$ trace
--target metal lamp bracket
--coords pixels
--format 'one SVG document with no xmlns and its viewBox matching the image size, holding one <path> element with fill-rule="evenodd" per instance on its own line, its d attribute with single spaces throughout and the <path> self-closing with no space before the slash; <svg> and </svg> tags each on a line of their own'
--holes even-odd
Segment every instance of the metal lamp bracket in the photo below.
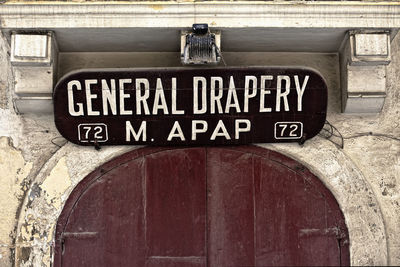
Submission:
<svg viewBox="0 0 400 267">
<path fill-rule="evenodd" d="M 189 64 L 194 64 L 198 65 L 205 64 L 215 64 L 219 63 L 221 59 L 220 44 L 221 36 L 220 32 L 210 32 L 207 24 L 193 24 L 191 31 L 181 31 L 181 62 L 186 65 Z"/>
</svg>

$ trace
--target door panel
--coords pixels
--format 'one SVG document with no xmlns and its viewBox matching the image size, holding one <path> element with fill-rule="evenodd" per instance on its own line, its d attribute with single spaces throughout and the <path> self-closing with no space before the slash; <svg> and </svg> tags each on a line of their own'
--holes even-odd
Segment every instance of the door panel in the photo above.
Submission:
<svg viewBox="0 0 400 267">
<path fill-rule="evenodd" d="M 334 233 L 335 225 L 329 225 L 327 218 L 329 209 L 323 194 L 299 174 L 281 164 L 259 157 L 254 157 L 254 171 L 256 210 L 256 228 L 257 248 L 256 261 L 258 266 L 277 266 L 281 265 L 304 266 L 313 266 L 340 265 L 340 260 L 336 236 Z M 331 254 L 336 255 L 332 259 Z"/>
<path fill-rule="evenodd" d="M 350 265 L 348 234 L 342 212 L 330 191 L 310 172 L 300 164 L 278 153 L 255 147 L 197 148 L 146 148 L 132 151 L 105 164 L 86 178 L 75 188 L 67 202 L 57 224 L 54 266 L 154 266 L 181 267 L 216 266 L 301 266 Z"/>
<path fill-rule="evenodd" d="M 62 262 L 62 266 L 144 266 L 145 254 L 144 245 L 143 201 L 142 175 L 143 159 L 137 159 L 119 166 L 94 181 L 84 192 L 72 210 L 63 234 L 64 241 Z"/>
</svg>

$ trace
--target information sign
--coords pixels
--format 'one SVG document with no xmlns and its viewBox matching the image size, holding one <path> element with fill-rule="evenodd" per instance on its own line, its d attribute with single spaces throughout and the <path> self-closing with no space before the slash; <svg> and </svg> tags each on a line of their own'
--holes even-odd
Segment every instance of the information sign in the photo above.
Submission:
<svg viewBox="0 0 400 267">
<path fill-rule="evenodd" d="M 283 142 L 302 142 L 318 134 L 325 122 L 327 105 L 327 87 L 323 78 L 315 71 L 307 68 L 259 67 L 225 67 L 221 68 L 106 69 L 81 70 L 64 76 L 55 87 L 53 99 L 54 103 L 55 124 L 61 134 L 71 142 L 82 145 L 132 145 L 137 144 L 160 145 L 214 145 Z"/>
</svg>

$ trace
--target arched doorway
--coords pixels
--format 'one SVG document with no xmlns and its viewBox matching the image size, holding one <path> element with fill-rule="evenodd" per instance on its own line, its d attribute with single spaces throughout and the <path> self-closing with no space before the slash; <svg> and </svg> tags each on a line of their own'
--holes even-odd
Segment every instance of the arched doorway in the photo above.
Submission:
<svg viewBox="0 0 400 267">
<path fill-rule="evenodd" d="M 302 165 L 278 153 L 256 147 L 203 147 L 199 148 L 144 148 L 127 153 L 103 165 L 83 180 L 72 192 L 59 218 L 56 231 L 55 266 L 283 266 L 298 265 L 303 266 L 350 265 L 348 233 L 343 216 L 335 199 L 320 181 Z"/>
</svg>

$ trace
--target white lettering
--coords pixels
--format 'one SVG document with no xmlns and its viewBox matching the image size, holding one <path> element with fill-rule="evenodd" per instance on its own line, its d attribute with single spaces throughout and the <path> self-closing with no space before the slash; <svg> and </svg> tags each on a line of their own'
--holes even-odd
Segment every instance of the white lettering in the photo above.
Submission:
<svg viewBox="0 0 400 267">
<path fill-rule="evenodd" d="M 141 107 L 143 103 L 144 113 L 145 115 L 149 115 L 150 113 L 147 102 L 148 97 L 149 99 L 150 92 L 150 88 L 148 79 L 143 79 L 136 79 L 136 114 L 138 115 L 142 114 L 141 113 L 142 108 Z M 141 93 L 141 85 L 144 85 L 144 93 L 142 96 Z"/>
<path fill-rule="evenodd" d="M 206 90 L 206 79 L 203 77 L 193 77 L 193 91 L 194 89 L 193 96 L 193 113 L 196 114 L 202 114 L 206 113 L 207 109 Z M 201 83 L 202 92 L 201 96 L 202 100 L 201 109 L 199 109 L 199 98 L 198 100 L 199 83 Z"/>
<path fill-rule="evenodd" d="M 294 77 L 296 86 L 297 96 L 298 94 L 297 109 L 298 111 L 302 111 L 302 98 L 309 78 L 308 74 L 307 76 L 305 76 L 302 86 L 300 88 L 300 84 L 298 75 L 295 75 Z"/>
<path fill-rule="evenodd" d="M 126 110 L 125 107 L 125 100 L 126 98 L 130 98 L 130 94 L 124 94 L 125 84 L 132 83 L 132 79 L 120 79 L 119 82 L 119 87 L 120 95 L 119 99 L 120 105 L 120 114 L 123 115 L 131 115 L 133 114 L 132 110 Z"/>
<path fill-rule="evenodd" d="M 277 86 L 276 105 L 276 111 L 280 111 L 281 102 L 281 98 L 283 98 L 284 102 L 284 107 L 285 111 L 289 111 L 289 107 L 287 97 L 290 92 L 290 77 L 288 76 L 280 76 L 280 74 L 277 78 Z M 282 88 L 282 83 L 283 79 L 285 82 L 285 90 L 282 94 L 281 90 Z"/>
<path fill-rule="evenodd" d="M 249 103 L 249 99 L 255 97 L 257 93 L 257 78 L 254 76 L 245 76 L 245 82 L 244 101 L 244 112 L 248 112 L 249 111 L 248 107 Z M 250 85 L 250 80 L 252 83 L 252 89 L 251 93 L 249 93 Z"/>
<path fill-rule="evenodd" d="M 217 125 L 211 136 L 210 140 L 215 140 L 217 136 L 223 136 L 228 140 L 230 140 L 231 139 L 224 124 L 222 120 L 219 120 Z M 222 132 L 219 131 L 221 130 Z"/>
<path fill-rule="evenodd" d="M 185 141 L 185 138 L 182 130 L 180 125 L 178 121 L 175 121 L 173 126 L 168 136 L 167 140 L 170 141 L 174 138 L 177 137 L 181 139 L 181 141 Z"/>
<path fill-rule="evenodd" d="M 164 113 L 165 114 L 169 114 L 164 93 L 163 86 L 162 88 L 162 83 L 160 78 L 157 78 L 155 95 L 153 107 L 153 115 L 156 114 L 158 114 L 158 109 L 162 109 Z M 162 101 L 161 102 L 161 103 L 158 102 Z"/>
<path fill-rule="evenodd" d="M 82 89 L 81 84 L 80 82 L 76 80 L 71 80 L 73 81 L 68 82 L 67 88 L 68 96 L 68 106 L 70 115 L 75 116 L 82 116 L 84 115 L 83 104 L 81 103 L 76 103 L 78 110 L 76 111 L 74 107 L 73 88 L 75 86 L 77 90 L 81 90 Z"/>
<path fill-rule="evenodd" d="M 176 78 L 172 78 L 172 88 L 171 92 L 172 104 L 172 114 L 175 114 L 180 115 L 184 114 L 184 110 L 177 110 L 177 93 L 176 82 Z"/>
<path fill-rule="evenodd" d="M 230 108 L 232 107 L 236 109 L 236 112 L 240 113 L 240 108 L 237 95 L 235 86 L 233 78 L 233 76 L 230 76 L 229 90 L 228 91 L 227 100 L 225 108 L 225 113 L 229 113 Z M 232 98 L 233 100 L 234 103 L 232 103 Z"/>
<path fill-rule="evenodd" d="M 146 141 L 147 138 L 146 133 L 147 132 L 146 130 L 147 128 L 146 121 L 142 121 L 141 125 L 137 133 L 135 131 L 132 126 L 130 121 L 126 121 L 126 141 L 129 142 L 131 141 L 131 135 L 132 135 L 135 141 L 139 141 L 141 135 L 142 137 L 142 141 Z"/>
<path fill-rule="evenodd" d="M 219 115 L 220 114 L 223 113 L 222 105 L 221 103 L 221 99 L 223 95 L 223 81 L 222 77 L 211 77 L 211 91 L 210 102 L 211 107 L 210 108 L 210 112 L 211 114 L 215 114 L 215 107 L 217 106 Z M 218 88 L 218 95 L 216 95 L 216 88 Z M 216 87 L 216 83 L 218 82 L 218 87 Z"/>
<path fill-rule="evenodd" d="M 101 79 L 102 87 L 102 97 L 103 109 L 103 113 L 104 115 L 108 115 L 108 106 L 110 107 L 112 115 L 116 115 L 117 114 L 116 95 L 116 88 L 115 79 L 111 79 L 110 81 L 111 85 L 111 92 L 105 79 Z"/>
<path fill-rule="evenodd" d="M 271 92 L 270 90 L 266 90 L 266 81 L 269 80 L 273 80 L 273 76 L 268 75 L 266 76 L 261 76 L 261 81 L 260 98 L 260 107 L 259 112 L 270 112 L 273 110 L 270 108 L 265 107 L 265 95 L 270 94 L 271 94 Z"/>
<path fill-rule="evenodd" d="M 95 94 L 91 94 L 91 85 L 97 84 L 97 80 L 93 79 L 89 79 L 91 80 L 85 80 L 85 88 L 87 104 L 87 112 L 88 116 L 96 116 L 100 115 L 100 112 L 98 111 L 93 111 L 92 106 L 92 99 L 96 99 L 97 97 L 97 95 Z"/>
<path fill-rule="evenodd" d="M 250 132 L 251 126 L 250 120 L 246 119 L 239 119 L 235 120 L 235 139 L 239 139 L 239 134 L 242 132 Z M 247 125 L 243 128 L 240 127 L 240 124 L 244 124 Z"/>
<path fill-rule="evenodd" d="M 206 121 L 202 120 L 193 120 L 192 123 L 192 140 L 196 140 L 197 138 L 197 133 L 205 133 L 207 131 L 208 127 L 208 125 Z M 197 128 L 197 125 L 202 125 L 202 127 L 201 128 Z"/>
</svg>

